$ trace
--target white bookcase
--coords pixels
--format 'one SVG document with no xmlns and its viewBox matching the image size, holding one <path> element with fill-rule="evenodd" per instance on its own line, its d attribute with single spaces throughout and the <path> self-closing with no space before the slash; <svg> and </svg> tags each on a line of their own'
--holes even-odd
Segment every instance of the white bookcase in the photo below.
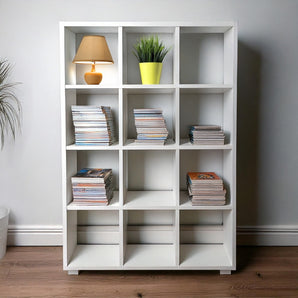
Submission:
<svg viewBox="0 0 298 298">
<path fill-rule="evenodd" d="M 114 23 L 89 22 L 62 22 L 60 26 L 61 48 L 61 84 L 63 219 L 64 232 L 63 245 L 63 267 L 70 274 L 78 274 L 79 270 L 165 270 L 219 270 L 223 274 L 228 274 L 236 268 L 236 117 L 237 41 L 237 27 L 233 22 L 217 23 Z M 110 146 L 74 146 L 74 132 L 70 107 L 75 104 L 111 105 L 118 134 L 118 142 Z M 109 206 L 72 206 L 71 176 L 84 167 L 113 168 L 115 190 L 114 197 Z M 164 43 L 173 48 L 164 60 L 160 85 L 141 85 L 137 59 L 132 55 L 132 47 L 136 40 L 147 34 L 157 34 Z M 102 84 L 95 86 L 85 85 L 82 74 L 91 66 L 73 64 L 72 60 L 82 37 L 87 34 L 105 35 L 115 64 L 97 67 L 103 74 Z M 214 171 L 223 178 L 227 192 L 227 206 L 192 207 L 186 192 L 186 175 L 187 171 Z M 159 108 L 163 110 L 169 132 L 169 139 L 165 146 L 147 145 L 136 145 L 133 141 L 136 135 L 132 108 Z M 226 134 L 225 146 L 201 146 L 189 144 L 188 135 L 189 124 L 221 124 Z"/>
</svg>

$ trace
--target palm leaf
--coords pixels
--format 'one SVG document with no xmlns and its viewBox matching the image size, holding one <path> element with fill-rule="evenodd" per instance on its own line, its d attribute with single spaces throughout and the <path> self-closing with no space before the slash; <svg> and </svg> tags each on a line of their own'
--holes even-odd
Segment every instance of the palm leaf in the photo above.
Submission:
<svg viewBox="0 0 298 298">
<path fill-rule="evenodd" d="M 0 133 L 1 149 L 3 148 L 5 141 L 6 135 L 11 135 L 15 140 L 16 132 L 20 129 L 21 125 L 20 121 L 21 115 L 21 106 L 20 102 L 16 96 L 14 92 L 14 88 L 17 83 L 8 83 L 7 80 L 11 71 L 11 67 L 8 61 L 4 59 L 0 59 Z"/>
</svg>

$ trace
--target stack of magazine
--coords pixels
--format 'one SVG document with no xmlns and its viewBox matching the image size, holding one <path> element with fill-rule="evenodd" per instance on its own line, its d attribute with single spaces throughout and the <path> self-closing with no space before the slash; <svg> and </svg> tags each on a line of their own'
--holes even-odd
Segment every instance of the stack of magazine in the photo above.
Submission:
<svg viewBox="0 0 298 298">
<path fill-rule="evenodd" d="M 212 172 L 187 172 L 187 180 L 188 192 L 193 206 L 220 206 L 226 204 L 226 197 L 225 199 L 226 191 L 223 185 L 223 181 L 216 173 Z"/>
<path fill-rule="evenodd" d="M 190 136 L 190 141 L 192 144 L 201 145 L 223 145 L 224 143 L 225 136 L 221 126 L 213 125 L 194 125 L 190 127 L 189 138 Z"/>
<path fill-rule="evenodd" d="M 113 196 L 112 175 L 112 170 L 110 169 L 84 168 L 71 178 L 73 195 L 73 203 L 80 205 L 108 205 Z"/>
<path fill-rule="evenodd" d="M 134 143 L 141 144 L 160 144 L 164 145 L 168 136 L 168 129 L 167 131 L 165 120 L 162 113 L 162 110 L 158 109 L 134 109 L 135 124 L 137 133 L 137 138 Z"/>
<path fill-rule="evenodd" d="M 112 145 L 115 141 L 115 130 L 111 110 L 111 108 L 106 106 L 82 106 L 74 105 L 70 108 L 72 109 L 73 122 L 75 129 L 75 145 Z"/>
</svg>

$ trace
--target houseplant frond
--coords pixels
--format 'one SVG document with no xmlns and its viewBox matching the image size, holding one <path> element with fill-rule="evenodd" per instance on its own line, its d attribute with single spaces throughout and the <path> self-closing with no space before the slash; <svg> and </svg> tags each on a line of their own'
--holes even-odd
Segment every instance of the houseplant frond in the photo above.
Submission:
<svg viewBox="0 0 298 298">
<path fill-rule="evenodd" d="M 14 139 L 17 131 L 20 129 L 21 106 L 20 102 L 16 96 L 14 92 L 14 88 L 17 83 L 8 83 L 7 80 L 11 70 L 11 67 L 8 61 L 4 59 L 0 59 L 0 132 L 1 148 L 3 148 L 5 141 L 5 135 L 10 134 Z"/>
<path fill-rule="evenodd" d="M 136 57 L 140 63 L 147 62 L 156 62 L 161 63 L 171 48 L 166 48 L 163 42 L 159 41 L 159 40 L 158 36 L 152 36 L 154 35 L 147 37 L 143 37 L 138 40 L 134 46 L 134 50 L 133 53 Z"/>
</svg>

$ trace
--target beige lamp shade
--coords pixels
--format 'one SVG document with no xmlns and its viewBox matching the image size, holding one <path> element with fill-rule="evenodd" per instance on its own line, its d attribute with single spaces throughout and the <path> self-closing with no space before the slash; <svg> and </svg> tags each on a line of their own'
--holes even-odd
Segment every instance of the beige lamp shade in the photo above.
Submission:
<svg viewBox="0 0 298 298">
<path fill-rule="evenodd" d="M 91 64 L 95 63 L 98 64 L 113 64 L 114 62 L 107 44 L 106 40 L 104 36 L 93 35 L 91 36 L 84 36 L 77 51 L 76 55 L 73 60 L 74 63 L 78 63 Z"/>
</svg>

